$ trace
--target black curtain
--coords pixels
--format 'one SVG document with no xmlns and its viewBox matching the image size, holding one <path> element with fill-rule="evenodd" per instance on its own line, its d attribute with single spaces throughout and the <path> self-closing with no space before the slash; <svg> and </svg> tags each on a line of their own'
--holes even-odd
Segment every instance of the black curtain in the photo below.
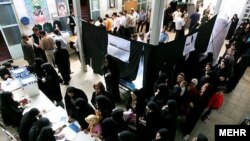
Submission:
<svg viewBox="0 0 250 141">
<path fill-rule="evenodd" d="M 197 52 L 204 53 L 207 49 L 211 35 L 213 29 L 217 16 L 217 15 L 215 16 L 205 24 L 200 27 L 199 26 L 198 33 L 195 45 L 195 49 Z"/>
<path fill-rule="evenodd" d="M 104 57 L 107 52 L 108 38 L 107 33 L 105 29 L 105 27 L 97 27 L 91 24 L 84 22 L 82 22 L 83 45 L 86 63 L 92 66 L 94 72 L 99 74 L 101 75 L 103 74 L 102 70 L 102 66 Z M 139 42 L 131 40 L 129 63 L 124 62 L 120 60 L 117 58 L 115 59 L 117 63 L 120 70 L 120 77 L 128 81 L 132 81 L 136 78 L 140 60 L 140 58 L 142 54 L 143 44 Z"/>
<path fill-rule="evenodd" d="M 102 67 L 104 55 L 106 54 L 107 50 L 107 41 L 108 41 L 107 37 L 107 33 L 104 27 L 97 27 L 91 24 L 84 22 L 82 22 L 82 35 L 83 45 L 86 63 L 92 66 L 94 72 L 99 74 L 102 75 Z"/>
</svg>

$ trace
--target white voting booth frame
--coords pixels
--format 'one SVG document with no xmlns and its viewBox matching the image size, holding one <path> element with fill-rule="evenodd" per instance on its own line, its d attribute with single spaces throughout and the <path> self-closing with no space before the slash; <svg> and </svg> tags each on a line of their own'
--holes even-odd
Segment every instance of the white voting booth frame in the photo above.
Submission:
<svg viewBox="0 0 250 141">
<path fill-rule="evenodd" d="M 66 125 L 66 127 L 62 130 L 60 134 L 64 134 L 65 136 L 63 139 L 57 140 L 60 141 L 100 141 L 100 139 L 93 137 L 92 138 L 90 134 L 87 134 L 82 131 L 77 131 L 76 133 L 72 127 L 73 124 L 76 128 L 80 129 L 80 126 L 77 121 L 76 121 L 72 123 L 68 123 L 68 117 L 65 109 L 61 108 L 60 106 L 56 107 L 54 103 L 47 98 L 43 92 L 38 89 L 36 93 L 34 93 L 34 87 L 38 87 L 36 82 L 34 81 L 35 75 L 30 77 L 34 77 L 34 78 L 26 77 L 29 79 L 28 80 L 13 78 L 15 79 L 10 79 L 6 81 L 1 82 L 2 89 L 5 91 L 11 91 L 15 100 L 19 101 L 24 98 L 28 99 L 28 104 L 25 105 L 23 114 L 29 111 L 30 109 L 35 108 L 39 109 L 42 113 L 42 117 L 47 117 L 53 124 L 52 128 L 55 129 L 64 125 Z M 32 91 L 28 90 L 31 88 L 32 89 Z M 31 86 L 29 85 L 33 85 L 33 89 Z M 22 84 L 25 83 L 27 84 Z M 33 93 L 28 93 L 31 92 Z"/>
</svg>

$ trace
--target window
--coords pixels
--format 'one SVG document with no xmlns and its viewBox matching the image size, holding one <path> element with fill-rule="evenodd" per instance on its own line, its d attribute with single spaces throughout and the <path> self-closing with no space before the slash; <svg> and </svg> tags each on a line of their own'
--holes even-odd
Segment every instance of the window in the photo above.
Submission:
<svg viewBox="0 0 250 141">
<path fill-rule="evenodd" d="M 17 24 L 14 12 L 13 11 L 12 6 L 9 4 L 3 4 L 1 5 L 0 6 L 0 10 L 1 16 L 0 21 L 0 25 L 3 26 L 15 24 Z"/>
<path fill-rule="evenodd" d="M 4 33 L 6 38 L 9 45 L 10 46 L 18 44 L 20 44 L 21 38 L 21 34 L 18 26 L 14 26 L 5 28 L 2 29 Z"/>
</svg>

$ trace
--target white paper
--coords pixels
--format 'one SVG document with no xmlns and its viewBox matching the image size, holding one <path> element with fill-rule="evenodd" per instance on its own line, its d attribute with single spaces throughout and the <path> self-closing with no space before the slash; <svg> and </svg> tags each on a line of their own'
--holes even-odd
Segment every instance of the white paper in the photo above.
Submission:
<svg viewBox="0 0 250 141">
<path fill-rule="evenodd" d="M 110 34 L 108 34 L 108 54 L 112 55 L 112 56 L 117 58 L 124 62 L 125 62 L 129 63 L 130 49 L 131 42 L 127 40 L 114 36 Z"/>
<path fill-rule="evenodd" d="M 189 36 L 187 36 L 184 49 L 183 52 L 184 57 L 185 55 L 190 54 L 188 53 L 194 50 L 195 50 L 195 44 L 198 32 L 196 33 L 195 33 Z"/>
</svg>

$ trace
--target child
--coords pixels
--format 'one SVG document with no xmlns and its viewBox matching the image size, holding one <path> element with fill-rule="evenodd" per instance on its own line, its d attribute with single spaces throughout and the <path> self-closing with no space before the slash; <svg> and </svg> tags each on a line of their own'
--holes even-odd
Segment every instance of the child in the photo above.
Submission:
<svg viewBox="0 0 250 141">
<path fill-rule="evenodd" d="M 85 132 L 89 132 L 93 138 L 94 137 L 100 138 L 102 133 L 102 129 L 101 127 L 100 120 L 99 116 L 91 114 L 90 116 L 89 114 L 89 116 L 85 118 L 85 120 L 89 125 L 87 129 L 86 128 Z"/>
<path fill-rule="evenodd" d="M 224 89 L 222 88 L 218 88 L 217 92 L 213 94 L 213 95 L 208 104 L 208 110 L 203 114 L 201 118 L 202 120 L 203 121 L 204 121 L 209 118 L 210 113 L 211 115 L 212 110 L 217 109 L 218 109 L 222 106 L 224 99 Z"/>
</svg>

